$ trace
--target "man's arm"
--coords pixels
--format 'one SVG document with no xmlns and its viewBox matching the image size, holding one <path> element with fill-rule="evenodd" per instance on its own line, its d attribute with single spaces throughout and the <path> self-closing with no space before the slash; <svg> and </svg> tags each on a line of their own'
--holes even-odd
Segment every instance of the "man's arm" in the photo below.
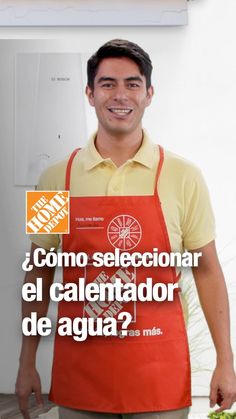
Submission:
<svg viewBox="0 0 236 419">
<path fill-rule="evenodd" d="M 36 369 L 36 353 L 40 338 L 40 336 L 28 336 L 30 337 L 23 336 L 21 352 L 19 362 L 18 374 L 16 384 L 16 393 L 18 397 L 19 406 L 22 414 L 25 419 L 29 419 L 30 417 L 28 411 L 28 400 L 31 393 L 34 392 L 35 394 L 36 401 L 39 406 L 43 404 L 43 401 L 41 391 L 41 384 L 39 375 Z M 37 302 L 38 301 L 30 302 L 22 301 L 22 318 L 30 316 L 32 312 L 37 312 L 38 318 L 46 316 L 49 303 L 49 288 L 53 281 L 54 272 L 54 268 L 50 268 L 46 266 L 38 268 L 34 266 L 33 270 L 26 273 L 25 282 L 36 283 L 37 276 L 43 278 L 43 301 Z M 31 264 L 34 250 L 39 246 L 32 244 L 31 253 Z"/>
<path fill-rule="evenodd" d="M 220 408 L 215 411 L 220 412 L 231 407 L 236 399 L 236 378 L 233 365 L 233 355 L 230 340 L 230 330 L 229 307 L 227 291 L 223 274 L 217 255 L 214 240 L 212 242 L 201 248 L 194 251 L 202 251 L 202 256 L 199 261 L 199 266 L 193 269 L 193 273 L 200 301 L 216 350 L 216 366 L 212 377 L 210 393 L 210 406 L 212 407 L 216 404 L 219 391 L 223 398 Z"/>
</svg>

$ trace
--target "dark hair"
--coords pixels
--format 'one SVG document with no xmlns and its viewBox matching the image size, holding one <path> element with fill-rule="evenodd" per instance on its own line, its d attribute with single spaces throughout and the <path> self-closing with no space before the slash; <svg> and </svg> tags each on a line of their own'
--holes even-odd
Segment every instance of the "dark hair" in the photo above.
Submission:
<svg viewBox="0 0 236 419">
<path fill-rule="evenodd" d="M 141 74 L 145 76 L 147 89 L 151 86 L 152 63 L 149 56 L 141 47 L 136 44 L 126 40 L 115 39 L 110 41 L 109 41 L 100 47 L 96 53 L 91 56 L 87 63 L 87 82 L 89 87 L 93 90 L 94 86 L 94 80 L 98 70 L 99 65 L 102 60 L 106 58 L 126 57 L 134 61 L 138 66 Z"/>
</svg>

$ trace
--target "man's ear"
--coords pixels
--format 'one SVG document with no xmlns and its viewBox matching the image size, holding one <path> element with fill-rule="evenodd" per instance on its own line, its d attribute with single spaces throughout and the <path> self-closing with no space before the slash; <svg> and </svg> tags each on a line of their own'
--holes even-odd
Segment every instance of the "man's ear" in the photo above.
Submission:
<svg viewBox="0 0 236 419">
<path fill-rule="evenodd" d="M 152 98 L 154 94 L 154 87 L 151 85 L 147 90 L 147 105 L 145 106 L 149 106 L 151 104 Z"/>
<path fill-rule="evenodd" d="M 94 96 L 93 91 L 90 86 L 87 85 L 86 88 L 85 92 L 89 102 L 91 106 L 94 106 Z"/>
</svg>

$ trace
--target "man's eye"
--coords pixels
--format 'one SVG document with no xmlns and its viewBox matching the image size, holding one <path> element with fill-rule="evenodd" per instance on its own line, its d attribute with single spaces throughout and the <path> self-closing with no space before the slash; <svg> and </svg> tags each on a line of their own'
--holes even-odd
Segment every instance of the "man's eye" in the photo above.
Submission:
<svg viewBox="0 0 236 419">
<path fill-rule="evenodd" d="M 105 88 L 110 89 L 114 87 L 114 84 L 110 83 L 106 83 L 102 84 L 102 87 Z"/>
<path fill-rule="evenodd" d="M 130 88 L 138 88 L 141 86 L 137 83 L 129 83 L 128 86 Z"/>
</svg>

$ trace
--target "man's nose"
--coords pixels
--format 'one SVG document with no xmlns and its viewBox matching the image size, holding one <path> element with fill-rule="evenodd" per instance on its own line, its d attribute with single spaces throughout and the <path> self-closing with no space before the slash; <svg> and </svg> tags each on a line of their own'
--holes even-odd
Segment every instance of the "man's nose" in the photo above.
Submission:
<svg viewBox="0 0 236 419">
<path fill-rule="evenodd" d="M 127 100 L 127 91 L 126 87 L 122 85 L 118 85 L 117 87 L 116 85 L 116 88 L 114 92 L 114 99 L 118 101 L 119 100 Z"/>
</svg>

